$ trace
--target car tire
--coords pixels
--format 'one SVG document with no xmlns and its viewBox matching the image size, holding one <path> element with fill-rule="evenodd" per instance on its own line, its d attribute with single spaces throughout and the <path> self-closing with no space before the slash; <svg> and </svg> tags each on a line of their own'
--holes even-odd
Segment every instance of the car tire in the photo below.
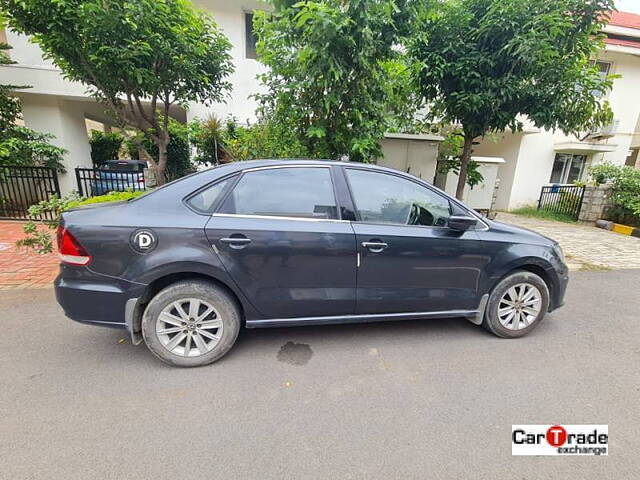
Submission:
<svg viewBox="0 0 640 480">
<path fill-rule="evenodd" d="M 151 352 L 164 362 L 174 366 L 187 367 L 203 366 L 217 361 L 231 349 L 237 338 L 241 324 L 240 310 L 235 300 L 223 289 L 213 284 L 203 281 L 181 281 L 168 286 L 155 295 L 146 307 L 142 320 L 142 332 L 145 343 Z"/>
<path fill-rule="evenodd" d="M 549 307 L 550 296 L 548 286 L 540 276 L 527 271 L 517 271 L 510 274 L 497 283 L 490 294 L 485 311 L 483 326 L 492 333 L 503 338 L 517 338 L 526 335 L 536 328 L 544 319 Z"/>
</svg>

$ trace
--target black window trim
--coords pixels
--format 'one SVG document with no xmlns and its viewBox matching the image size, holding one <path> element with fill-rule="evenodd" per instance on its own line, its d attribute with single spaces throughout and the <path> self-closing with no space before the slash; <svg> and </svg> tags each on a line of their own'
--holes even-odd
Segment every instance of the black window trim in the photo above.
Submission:
<svg viewBox="0 0 640 480">
<path fill-rule="evenodd" d="M 290 165 L 274 165 L 255 167 L 246 169 L 240 172 L 237 179 L 230 188 L 226 189 L 224 193 L 216 203 L 216 207 L 210 216 L 227 217 L 254 218 L 288 220 L 300 221 L 325 222 L 347 222 L 350 220 L 342 220 L 341 207 L 336 189 L 336 181 L 334 168 L 330 165 L 306 164 L 292 164 Z M 245 174 L 257 171 L 276 169 L 282 169 L 284 168 L 328 168 L 332 185 L 332 189 L 336 206 L 338 218 L 333 219 L 294 217 L 283 215 L 267 215 L 237 214 L 221 213 L 219 211 L 229 195 Z"/>
<path fill-rule="evenodd" d="M 353 190 L 348 177 L 347 170 L 359 170 L 387 175 L 397 177 L 414 183 L 419 186 L 425 188 L 448 202 L 449 206 L 450 215 L 454 214 L 454 206 L 477 218 L 483 228 L 476 227 L 469 230 L 487 230 L 490 228 L 483 219 L 478 214 L 457 201 L 437 190 L 427 183 L 405 175 L 400 172 L 396 172 L 349 165 L 342 167 L 345 181 L 346 181 L 356 217 L 355 222 L 365 224 L 387 226 L 419 228 L 436 229 L 449 229 L 449 226 L 410 225 L 402 224 L 367 221 L 362 220 L 353 194 Z"/>
</svg>

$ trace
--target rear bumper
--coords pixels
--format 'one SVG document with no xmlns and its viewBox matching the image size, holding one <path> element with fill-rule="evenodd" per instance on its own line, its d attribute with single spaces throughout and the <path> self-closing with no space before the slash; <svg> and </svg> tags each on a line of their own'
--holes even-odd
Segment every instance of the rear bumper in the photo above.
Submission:
<svg viewBox="0 0 640 480">
<path fill-rule="evenodd" d="M 114 279 L 106 279 L 102 281 L 79 279 L 68 279 L 59 274 L 54 283 L 55 294 L 58 302 L 63 309 L 67 317 L 78 322 L 116 328 L 126 328 L 127 301 L 139 297 L 146 286 Z"/>
</svg>

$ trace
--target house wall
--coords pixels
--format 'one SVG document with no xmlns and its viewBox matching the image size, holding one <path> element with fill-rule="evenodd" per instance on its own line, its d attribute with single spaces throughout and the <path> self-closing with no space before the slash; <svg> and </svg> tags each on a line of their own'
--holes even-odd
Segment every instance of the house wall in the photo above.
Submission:
<svg viewBox="0 0 640 480">
<path fill-rule="evenodd" d="M 490 139 L 484 139 L 474 150 L 474 155 L 485 156 L 496 156 L 505 158 L 506 163 L 500 167 L 498 174 L 501 182 L 497 197 L 496 209 L 514 209 L 537 201 L 542 186 L 548 184 L 559 144 L 571 142 L 585 144 L 580 138 L 546 130 L 538 130 L 525 120 L 525 133 L 521 134 L 506 133 L 501 135 L 496 144 Z M 613 151 L 601 153 L 586 150 L 580 153 L 587 155 L 587 166 L 607 160 L 618 165 L 624 165 L 632 146 L 640 143 L 640 101 L 636 100 L 640 91 L 640 56 L 607 51 L 602 51 L 598 59 L 611 63 L 610 74 L 621 76 L 613 80 L 613 87 L 607 98 L 614 113 L 614 119 L 617 123 L 617 130 L 613 137 L 595 142 L 599 144 L 607 145 Z"/>
<path fill-rule="evenodd" d="M 428 182 L 433 184 L 436 168 L 438 149 L 438 142 L 432 141 L 400 139 L 394 138 L 386 138 L 381 141 L 381 146 L 384 156 L 376 161 L 377 164 L 383 166 L 395 169 L 400 171 L 407 172 Z"/>
<path fill-rule="evenodd" d="M 255 59 L 246 58 L 245 51 L 245 26 L 244 13 L 259 9 L 266 10 L 269 6 L 263 2 L 251 0 L 245 0 L 238 2 L 227 0 L 194 0 L 194 4 L 211 12 L 215 20 L 232 44 L 231 52 L 235 69 L 229 80 L 232 85 L 232 90 L 226 103 L 207 106 L 196 103 L 189 105 L 188 120 L 198 117 L 203 119 L 212 114 L 222 118 L 232 115 L 241 123 L 255 120 L 256 101 L 250 97 L 261 90 L 256 76 L 266 71 L 265 67 Z"/>
<path fill-rule="evenodd" d="M 22 96 L 24 123 L 37 131 L 52 133 L 55 137 L 51 142 L 67 150 L 65 158 L 66 173 L 58 175 L 62 196 L 77 189 L 74 168 L 83 167 L 91 168 L 90 148 L 88 143 L 84 111 L 72 102 L 53 96 L 31 95 Z"/>
<path fill-rule="evenodd" d="M 613 80 L 613 87 L 608 97 L 612 109 L 614 113 L 614 119 L 619 122 L 616 134 L 608 143 L 619 145 L 615 152 L 606 153 L 602 156 L 603 160 L 612 162 L 618 165 L 624 165 L 629 152 L 640 117 L 640 56 L 604 51 L 599 57 L 603 61 L 612 62 L 610 73 L 622 76 Z"/>
<path fill-rule="evenodd" d="M 516 170 L 521 141 L 524 134 L 520 133 L 513 134 L 513 133 L 506 132 L 502 134 L 494 136 L 490 136 L 482 140 L 479 145 L 474 146 L 473 155 L 491 157 L 499 157 L 504 159 L 505 163 L 499 166 L 497 174 L 500 183 L 496 199 L 495 209 L 505 210 L 509 209 L 509 204 L 516 174 Z"/>
</svg>

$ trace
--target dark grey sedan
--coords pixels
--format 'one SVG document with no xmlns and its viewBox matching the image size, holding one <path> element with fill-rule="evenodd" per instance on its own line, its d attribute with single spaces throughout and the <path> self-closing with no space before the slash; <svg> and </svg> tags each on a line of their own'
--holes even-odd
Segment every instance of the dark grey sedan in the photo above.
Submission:
<svg viewBox="0 0 640 480">
<path fill-rule="evenodd" d="M 232 163 L 185 177 L 129 202 L 95 205 L 65 212 L 57 233 L 62 266 L 55 283 L 56 295 L 67 316 L 79 322 L 127 329 L 136 345 L 144 339 L 149 349 L 163 361 L 180 366 L 201 366 L 221 358 L 233 346 L 241 326 L 252 328 L 453 317 L 464 317 L 501 337 L 520 337 L 535 329 L 548 311 L 561 307 L 569 275 L 560 248 L 555 242 L 533 232 L 487 220 L 433 186 L 411 175 L 375 166 L 342 162 L 283 160 Z"/>
</svg>

